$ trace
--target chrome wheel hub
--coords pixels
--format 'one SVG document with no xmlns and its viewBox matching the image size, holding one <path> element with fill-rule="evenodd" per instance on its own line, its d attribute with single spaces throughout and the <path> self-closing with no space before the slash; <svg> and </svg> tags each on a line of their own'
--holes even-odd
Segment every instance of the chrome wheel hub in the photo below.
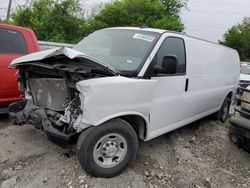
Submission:
<svg viewBox="0 0 250 188">
<path fill-rule="evenodd" d="M 108 134 L 100 138 L 95 145 L 93 152 L 93 157 L 96 164 L 104 168 L 111 168 L 117 165 L 123 160 L 127 153 L 128 146 L 126 141 L 122 135 L 115 133 L 110 133 L 112 134 Z"/>
<path fill-rule="evenodd" d="M 104 143 L 101 149 L 103 155 L 107 157 L 111 157 L 115 156 L 116 152 L 117 154 L 118 148 L 117 143 L 113 141 L 106 141 L 108 142 Z"/>
</svg>

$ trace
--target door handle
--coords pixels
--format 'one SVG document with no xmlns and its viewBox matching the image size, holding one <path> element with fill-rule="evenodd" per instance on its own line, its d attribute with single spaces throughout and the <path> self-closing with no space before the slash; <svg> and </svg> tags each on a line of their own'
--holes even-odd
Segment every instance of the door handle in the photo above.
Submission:
<svg viewBox="0 0 250 188">
<path fill-rule="evenodd" d="M 188 90 L 189 84 L 189 79 L 187 77 L 185 85 L 185 92 L 189 91 Z"/>
</svg>

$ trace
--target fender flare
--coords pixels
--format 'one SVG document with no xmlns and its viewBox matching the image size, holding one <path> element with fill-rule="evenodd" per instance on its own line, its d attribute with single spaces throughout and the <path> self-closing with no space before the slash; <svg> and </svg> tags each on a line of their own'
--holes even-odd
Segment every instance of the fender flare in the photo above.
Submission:
<svg viewBox="0 0 250 188">
<path fill-rule="evenodd" d="M 234 92 L 231 88 L 226 94 L 223 99 L 222 104 L 221 102 L 220 108 L 222 106 L 224 102 L 227 97 L 227 95 L 228 97 L 230 93 L 232 93 L 231 96 L 230 101 L 231 99 L 231 103 L 234 101 L 232 101 L 235 95 L 236 95 L 236 91 Z"/>
<path fill-rule="evenodd" d="M 111 114 L 108 116 L 100 120 L 96 123 L 95 122 L 94 126 L 98 126 L 104 123 L 113 119 L 118 118 L 122 116 L 131 115 L 140 116 L 144 120 L 146 124 L 146 128 L 147 128 L 149 124 L 149 121 L 148 117 L 143 114 L 139 112 L 131 111 L 124 111 L 126 112 L 122 112 Z"/>
</svg>

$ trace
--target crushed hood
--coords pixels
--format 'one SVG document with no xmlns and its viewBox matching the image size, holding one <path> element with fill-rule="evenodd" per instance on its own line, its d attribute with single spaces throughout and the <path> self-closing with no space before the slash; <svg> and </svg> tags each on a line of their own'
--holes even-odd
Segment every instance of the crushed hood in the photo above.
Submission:
<svg viewBox="0 0 250 188">
<path fill-rule="evenodd" d="M 101 68 L 107 71 L 116 75 L 120 74 L 119 73 L 117 70 L 110 66 L 88 55 L 72 49 L 65 47 L 58 47 L 60 48 L 56 48 L 48 50 L 38 52 L 23 56 L 13 60 L 9 67 L 10 68 L 15 68 L 20 65 L 35 65 L 39 66 L 39 64 L 40 62 L 37 61 L 41 61 L 49 58 L 63 55 L 68 58 L 73 60 L 73 59 L 77 58 L 81 58 L 90 60 L 92 62 L 91 65 L 93 67 Z"/>
</svg>

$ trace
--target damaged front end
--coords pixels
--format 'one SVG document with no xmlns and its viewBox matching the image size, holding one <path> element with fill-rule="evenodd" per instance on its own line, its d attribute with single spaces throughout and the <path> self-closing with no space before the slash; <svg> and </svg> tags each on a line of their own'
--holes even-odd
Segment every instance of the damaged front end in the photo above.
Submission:
<svg viewBox="0 0 250 188">
<path fill-rule="evenodd" d="M 9 106 L 9 116 L 14 125 L 22 125 L 26 123 L 30 123 L 43 130 L 50 136 L 56 137 L 68 141 L 79 132 L 78 125 L 83 114 L 83 109 L 81 109 L 81 104 L 84 98 L 79 92 L 76 87 L 76 83 L 80 81 L 92 78 L 97 78 L 117 75 L 118 73 L 104 65 L 94 60 L 89 57 L 70 49 L 65 48 L 61 48 L 37 53 L 22 57 L 12 62 L 11 67 L 16 67 L 19 71 L 19 87 L 22 92 L 23 90 L 25 101 L 14 103 Z"/>
</svg>

